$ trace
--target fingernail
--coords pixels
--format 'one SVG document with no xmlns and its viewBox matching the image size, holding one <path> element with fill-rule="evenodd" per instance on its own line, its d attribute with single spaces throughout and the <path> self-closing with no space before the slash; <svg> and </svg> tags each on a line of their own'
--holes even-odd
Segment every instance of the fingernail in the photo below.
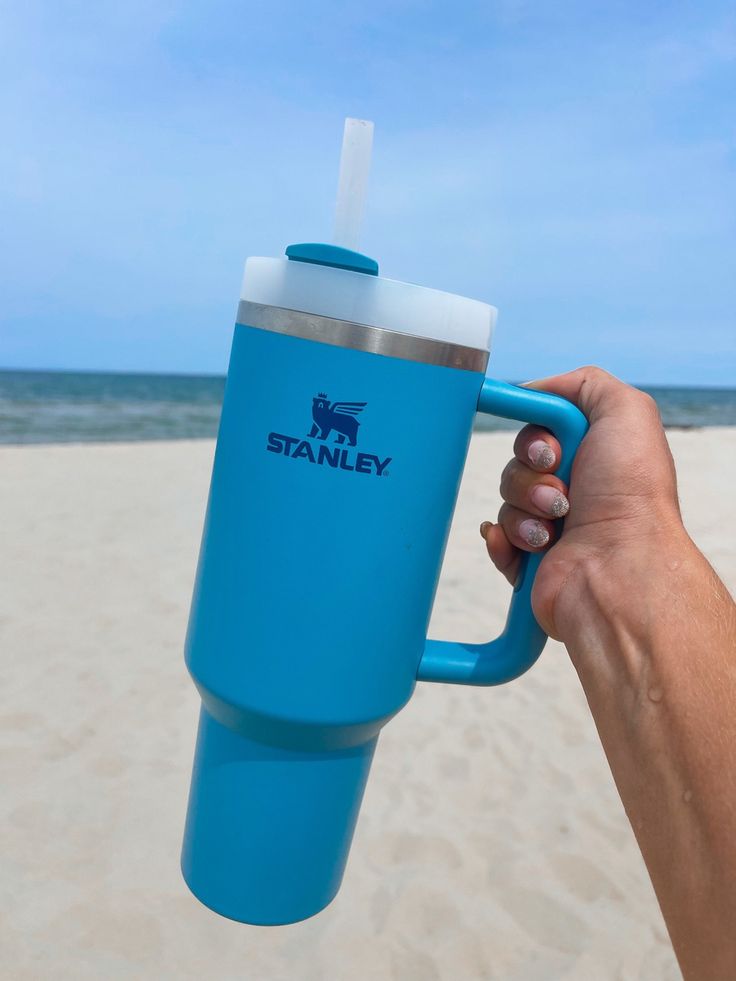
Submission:
<svg viewBox="0 0 736 981">
<path fill-rule="evenodd" d="M 532 501 L 537 508 L 547 514 L 555 518 L 560 518 L 565 516 L 568 512 L 570 508 L 568 499 L 557 489 L 548 485 L 542 484 L 537 484 L 532 490 L 530 496 Z"/>
<path fill-rule="evenodd" d="M 549 542 L 550 536 L 548 531 L 542 523 L 533 519 L 524 519 L 519 526 L 519 534 L 528 544 L 534 547 L 541 547 L 545 545 Z"/>
<path fill-rule="evenodd" d="M 481 537 L 486 538 L 488 529 L 491 527 L 491 523 L 488 521 L 483 521 L 480 526 L 480 533 Z"/>
<path fill-rule="evenodd" d="M 535 440 L 530 445 L 528 449 L 528 456 L 532 464 L 537 467 L 548 469 L 552 467 L 556 461 L 556 455 L 550 446 L 542 440 Z"/>
</svg>

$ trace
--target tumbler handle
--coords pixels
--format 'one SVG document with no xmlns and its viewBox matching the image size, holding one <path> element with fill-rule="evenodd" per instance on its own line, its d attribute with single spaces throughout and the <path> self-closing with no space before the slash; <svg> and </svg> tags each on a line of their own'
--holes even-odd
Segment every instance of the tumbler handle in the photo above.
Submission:
<svg viewBox="0 0 736 981">
<path fill-rule="evenodd" d="M 485 644 L 466 644 L 428 639 L 417 673 L 418 680 L 486 686 L 497 685 L 514 679 L 530 668 L 538 658 L 548 638 L 537 622 L 532 611 L 531 594 L 536 573 L 544 553 L 523 553 L 518 577 L 513 593 L 504 631 L 499 637 Z M 569 482 L 573 459 L 588 427 L 587 419 L 575 405 L 558 396 L 486 378 L 479 396 L 478 411 L 499 417 L 540 425 L 550 430 L 558 440 L 562 449 L 562 457 L 556 475 L 565 482 Z"/>
</svg>

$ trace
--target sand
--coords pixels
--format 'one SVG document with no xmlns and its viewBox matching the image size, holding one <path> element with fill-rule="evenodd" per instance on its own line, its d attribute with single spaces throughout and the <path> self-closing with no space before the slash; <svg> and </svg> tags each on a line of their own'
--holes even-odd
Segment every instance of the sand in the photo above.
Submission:
<svg viewBox="0 0 736 981">
<path fill-rule="evenodd" d="M 549 981 L 553 979 L 673 979 L 679 976 L 655 898 L 617 795 L 577 678 L 562 647 L 550 642 L 534 671 L 503 689 L 480 690 L 424 685 L 381 737 L 343 887 L 333 905 L 314 919 L 291 927 L 260 929 L 225 921 L 198 904 L 181 881 L 178 862 L 199 703 L 181 654 L 213 451 L 212 442 L 0 448 L 2 536 L 0 700 L 0 977 L 7 979 L 207 979 L 211 981 L 341 981 L 345 979 Z M 500 629 L 509 589 L 487 562 L 477 530 L 480 519 L 496 515 L 498 474 L 510 453 L 512 434 L 482 434 L 473 441 L 433 619 L 433 636 L 481 641 Z M 736 428 L 670 433 L 679 469 L 683 510 L 689 530 L 732 589 L 736 582 L 732 503 L 736 476 Z"/>
</svg>

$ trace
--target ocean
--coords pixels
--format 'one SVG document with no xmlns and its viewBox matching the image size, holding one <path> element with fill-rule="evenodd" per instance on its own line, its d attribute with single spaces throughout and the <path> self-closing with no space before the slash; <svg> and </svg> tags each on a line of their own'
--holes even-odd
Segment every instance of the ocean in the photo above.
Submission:
<svg viewBox="0 0 736 981">
<path fill-rule="evenodd" d="M 225 379 L 220 376 L 206 376 L 77 372 L 12 371 L 0 371 L 0 444 L 128 441 L 211 438 L 216 436 Z M 656 399 L 666 426 L 676 428 L 736 425 L 736 389 L 671 387 L 646 387 L 647 391 Z M 484 416 L 477 416 L 476 428 L 483 431 L 519 428 L 518 424 Z"/>
</svg>

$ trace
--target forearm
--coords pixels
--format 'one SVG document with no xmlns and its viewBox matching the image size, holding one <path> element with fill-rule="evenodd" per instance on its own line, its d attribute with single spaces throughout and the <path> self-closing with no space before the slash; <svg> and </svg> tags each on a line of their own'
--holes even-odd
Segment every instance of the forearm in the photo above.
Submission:
<svg viewBox="0 0 736 981">
<path fill-rule="evenodd" d="M 586 694 L 619 791 L 653 882 L 686 979 L 736 978 L 736 617 L 732 600 L 710 567 L 683 532 L 667 546 L 617 552 L 587 569 L 580 579 L 576 630 L 565 640 Z"/>
</svg>

